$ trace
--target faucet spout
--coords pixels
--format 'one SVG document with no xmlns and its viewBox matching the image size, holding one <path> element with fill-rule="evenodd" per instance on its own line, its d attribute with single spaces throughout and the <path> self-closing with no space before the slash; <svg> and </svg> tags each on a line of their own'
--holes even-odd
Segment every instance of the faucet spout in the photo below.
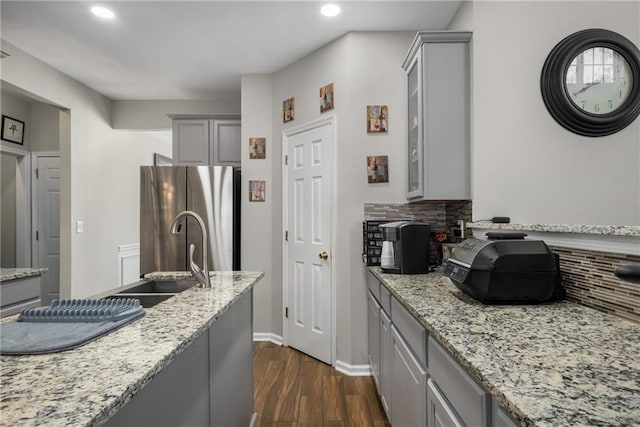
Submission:
<svg viewBox="0 0 640 427">
<path fill-rule="evenodd" d="M 181 211 L 174 219 L 170 228 L 170 232 L 173 234 L 178 234 L 180 230 L 178 226 L 182 219 L 188 216 L 193 217 L 197 222 L 200 228 L 203 246 L 202 255 L 203 255 L 202 268 L 197 265 L 193 259 L 195 248 L 195 244 L 190 244 L 189 251 L 189 260 L 190 270 L 195 280 L 199 283 L 200 287 L 207 288 L 211 288 L 208 266 L 208 237 L 204 221 L 198 214 L 192 211 Z"/>
</svg>

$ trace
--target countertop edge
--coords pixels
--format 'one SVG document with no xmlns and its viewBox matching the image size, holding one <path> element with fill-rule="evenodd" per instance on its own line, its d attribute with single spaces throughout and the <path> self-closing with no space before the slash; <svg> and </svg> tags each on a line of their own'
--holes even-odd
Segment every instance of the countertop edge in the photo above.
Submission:
<svg viewBox="0 0 640 427">
<path fill-rule="evenodd" d="M 0 274 L 0 282 L 2 282 L 25 278 L 43 275 L 48 272 L 48 268 L 12 268 L 8 269 L 6 268 L 2 268 Z"/>
<path fill-rule="evenodd" d="M 489 229 L 502 230 L 559 233 L 579 234 L 601 236 L 636 237 L 640 237 L 640 226 L 620 225 L 584 225 L 562 224 L 527 224 L 497 223 L 477 221 L 468 223 L 467 227 L 473 229 Z"/>
</svg>

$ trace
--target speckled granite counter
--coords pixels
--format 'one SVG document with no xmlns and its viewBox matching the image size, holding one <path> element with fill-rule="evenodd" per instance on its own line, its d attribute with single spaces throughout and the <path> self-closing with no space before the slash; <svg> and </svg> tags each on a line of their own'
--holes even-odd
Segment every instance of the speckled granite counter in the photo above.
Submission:
<svg viewBox="0 0 640 427">
<path fill-rule="evenodd" d="M 0 268 L 0 282 L 18 279 L 41 275 L 47 272 L 49 270 L 46 268 Z"/>
<path fill-rule="evenodd" d="M 503 224 L 488 222 L 475 222 L 467 224 L 468 228 L 513 231 L 524 231 L 541 232 L 560 233 L 587 234 L 605 236 L 617 236 L 640 237 L 640 226 L 610 225 L 578 225 L 556 224 Z"/>
<path fill-rule="evenodd" d="M 458 361 L 513 417 L 526 425 L 640 425 L 640 329 L 638 325 L 576 304 L 565 302 L 539 305 L 517 306 L 487 306 L 473 300 L 458 290 L 449 279 L 438 273 L 423 275 L 402 275 L 384 274 L 378 266 L 369 268 L 392 293 Z"/>
<path fill-rule="evenodd" d="M 212 272 L 211 277 L 212 289 L 191 288 L 153 307 L 145 309 L 146 315 L 123 328 L 75 350 L 47 355 L 11 357 L 7 356 L 0 357 L 0 367 L 2 386 L 0 390 L 0 425 L 94 426 L 102 424 L 166 366 L 244 294 L 252 288 L 264 274 L 259 272 Z M 189 277 L 189 272 L 184 276 L 180 273 L 169 277 Z"/>
</svg>

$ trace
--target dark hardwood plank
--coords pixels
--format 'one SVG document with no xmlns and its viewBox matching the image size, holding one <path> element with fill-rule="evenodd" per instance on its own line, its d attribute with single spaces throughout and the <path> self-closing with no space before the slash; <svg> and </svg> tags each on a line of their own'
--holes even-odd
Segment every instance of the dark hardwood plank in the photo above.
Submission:
<svg viewBox="0 0 640 427">
<path fill-rule="evenodd" d="M 268 342 L 255 342 L 254 347 L 254 408 L 258 415 L 256 426 L 307 427 L 348 427 L 363 426 L 390 427 L 376 393 L 372 377 L 352 377 L 345 375 L 307 355 L 290 348 L 276 345 Z"/>
</svg>

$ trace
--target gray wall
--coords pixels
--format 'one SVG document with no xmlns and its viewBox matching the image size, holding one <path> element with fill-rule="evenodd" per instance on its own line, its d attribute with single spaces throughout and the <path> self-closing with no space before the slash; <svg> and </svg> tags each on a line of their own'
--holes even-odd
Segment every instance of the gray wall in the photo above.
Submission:
<svg viewBox="0 0 640 427">
<path fill-rule="evenodd" d="M 547 2 L 539 1 L 521 2 L 482 1 L 473 3 L 473 124 L 473 215 L 475 219 L 509 215 L 514 223 L 607 224 L 618 225 L 640 225 L 640 118 L 619 133 L 607 137 L 589 138 L 570 133 L 553 120 L 543 104 L 539 86 L 541 68 L 549 52 L 563 38 L 577 31 L 588 28 L 606 28 L 620 33 L 640 46 L 640 2 L 588 1 Z"/>
</svg>

